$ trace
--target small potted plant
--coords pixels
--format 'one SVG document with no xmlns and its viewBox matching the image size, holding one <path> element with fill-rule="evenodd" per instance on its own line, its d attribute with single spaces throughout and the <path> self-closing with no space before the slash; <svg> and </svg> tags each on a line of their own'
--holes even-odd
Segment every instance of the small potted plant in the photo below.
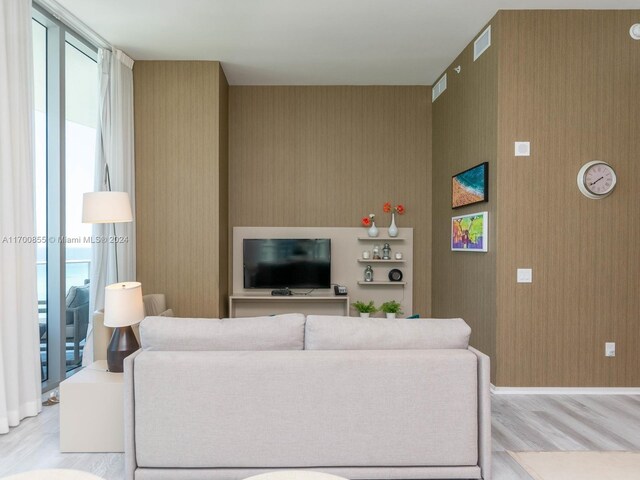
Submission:
<svg viewBox="0 0 640 480">
<path fill-rule="evenodd" d="M 386 313 L 387 319 L 395 319 L 397 314 L 402 314 L 401 306 L 399 302 L 392 300 L 393 301 L 388 301 L 384 303 L 380 306 L 379 310 Z"/>
<path fill-rule="evenodd" d="M 369 318 L 370 314 L 377 312 L 377 308 L 375 306 L 373 301 L 366 303 L 361 301 L 357 301 L 351 304 L 360 314 L 360 318 Z"/>
</svg>

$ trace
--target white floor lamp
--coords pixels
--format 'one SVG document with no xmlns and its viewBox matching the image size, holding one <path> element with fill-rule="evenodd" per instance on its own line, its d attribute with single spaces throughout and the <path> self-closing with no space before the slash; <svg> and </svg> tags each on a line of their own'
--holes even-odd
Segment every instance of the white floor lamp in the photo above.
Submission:
<svg viewBox="0 0 640 480">
<path fill-rule="evenodd" d="M 83 194 L 83 207 L 82 222 L 94 224 L 97 223 L 108 223 L 113 224 L 114 237 L 117 237 L 115 223 L 122 223 L 133 222 L 133 216 L 128 192 L 104 191 L 99 192 L 89 192 Z M 118 269 L 117 244 L 114 240 L 116 275 L 116 281 L 118 281 Z"/>
<path fill-rule="evenodd" d="M 110 372 L 123 372 L 123 359 L 138 349 L 139 345 L 130 326 L 141 321 L 144 317 L 141 288 L 141 284 L 137 282 L 127 282 L 119 283 L 117 244 L 114 239 L 113 245 L 115 254 L 116 283 L 105 287 L 105 326 L 113 327 L 114 331 L 107 352 L 107 361 Z M 108 191 L 90 192 L 83 194 L 83 206 L 82 223 L 109 223 L 113 225 L 113 233 L 116 238 L 116 223 L 132 222 L 133 218 L 130 200 L 127 192 L 111 191 L 110 180 L 108 166 L 105 166 L 105 175 Z"/>
</svg>

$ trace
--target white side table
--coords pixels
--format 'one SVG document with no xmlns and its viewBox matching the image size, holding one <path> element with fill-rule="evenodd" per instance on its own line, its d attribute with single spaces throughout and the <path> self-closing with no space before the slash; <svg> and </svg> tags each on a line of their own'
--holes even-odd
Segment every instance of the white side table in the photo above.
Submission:
<svg viewBox="0 0 640 480">
<path fill-rule="evenodd" d="M 106 360 L 100 360 L 88 366 L 60 384 L 60 452 L 124 452 L 124 406 L 123 373 L 108 373 Z"/>
</svg>

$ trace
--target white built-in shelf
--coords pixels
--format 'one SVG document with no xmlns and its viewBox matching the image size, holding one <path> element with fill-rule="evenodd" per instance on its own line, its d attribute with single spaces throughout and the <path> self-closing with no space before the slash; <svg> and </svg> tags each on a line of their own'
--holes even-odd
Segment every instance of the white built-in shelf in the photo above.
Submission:
<svg viewBox="0 0 640 480">
<path fill-rule="evenodd" d="M 369 282 L 363 281 L 357 281 L 358 285 L 379 285 L 377 286 L 384 285 L 403 286 L 407 284 L 407 282 L 403 281 L 373 281 Z"/>
<path fill-rule="evenodd" d="M 253 302 L 284 301 L 317 301 L 340 302 L 348 302 L 348 297 L 343 295 L 329 295 L 295 294 L 289 295 L 275 295 L 263 294 L 264 295 L 255 294 L 233 295 L 229 298 L 235 301 Z"/>
<path fill-rule="evenodd" d="M 349 297 L 345 295 L 310 295 L 297 294 L 287 296 L 271 295 L 267 293 L 262 294 L 238 294 L 229 296 L 229 310 L 231 318 L 239 316 L 255 316 L 259 315 L 295 312 L 302 308 L 306 308 L 305 305 L 311 308 L 310 313 L 316 313 L 320 307 L 319 314 L 337 314 L 349 315 L 349 308 L 350 304 Z M 330 310 L 323 309 L 323 306 L 338 311 L 335 313 Z M 282 308 L 288 305 L 292 309 Z"/>
<path fill-rule="evenodd" d="M 406 238 L 398 237 L 392 237 L 384 236 L 374 237 L 364 236 L 360 236 L 359 235 L 358 240 L 363 241 L 379 241 L 383 242 L 394 241 L 404 241 L 405 239 Z"/>
<path fill-rule="evenodd" d="M 373 263 L 405 263 L 404 259 L 397 260 L 397 259 L 386 260 L 380 259 L 358 259 L 357 261 L 360 263 L 366 263 L 364 264 Z"/>
</svg>

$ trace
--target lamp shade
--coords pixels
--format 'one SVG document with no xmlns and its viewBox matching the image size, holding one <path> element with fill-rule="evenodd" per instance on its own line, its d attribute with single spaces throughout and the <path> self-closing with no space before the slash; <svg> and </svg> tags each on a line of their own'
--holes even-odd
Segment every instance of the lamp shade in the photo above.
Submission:
<svg viewBox="0 0 640 480">
<path fill-rule="evenodd" d="M 89 192 L 83 194 L 83 202 L 82 223 L 113 223 L 132 222 L 133 218 L 130 200 L 128 192 L 101 191 L 99 192 Z"/>
<path fill-rule="evenodd" d="M 122 282 L 109 285 L 105 288 L 104 325 L 110 327 L 124 327 L 136 324 L 144 319 L 144 308 L 143 304 L 141 283 L 137 282 Z"/>
</svg>

